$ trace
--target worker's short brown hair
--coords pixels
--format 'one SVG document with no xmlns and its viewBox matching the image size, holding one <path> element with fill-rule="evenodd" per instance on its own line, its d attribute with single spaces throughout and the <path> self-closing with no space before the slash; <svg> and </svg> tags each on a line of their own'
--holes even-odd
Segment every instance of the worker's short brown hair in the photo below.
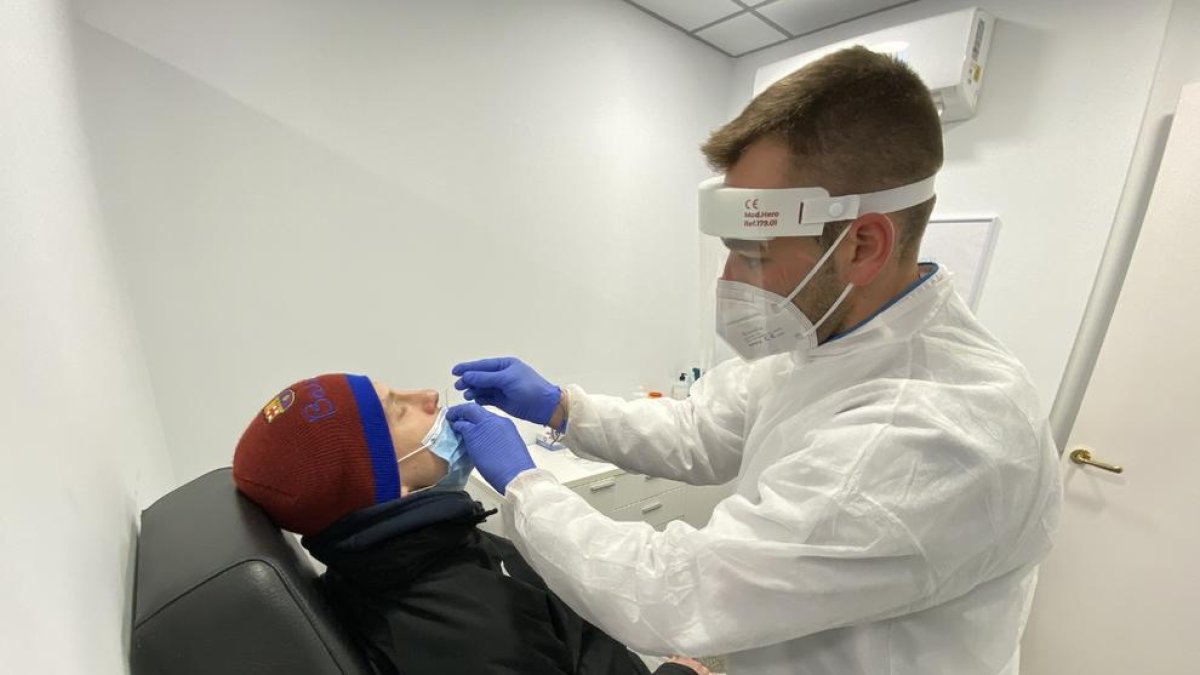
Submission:
<svg viewBox="0 0 1200 675">
<path fill-rule="evenodd" d="M 872 52 L 862 46 L 836 51 L 789 74 L 755 97 L 738 117 L 712 133 L 701 149 L 715 171 L 728 172 L 751 143 L 766 137 L 781 138 L 791 149 L 794 164 L 819 175 L 819 184 L 833 195 L 852 194 L 893 188 L 926 178 L 936 173 L 944 161 L 940 121 L 932 96 L 915 72 L 896 58 Z M 932 199 L 890 215 L 898 228 L 898 250 L 902 260 L 915 257 L 934 204 Z M 842 228 L 826 226 L 822 239 L 827 245 Z"/>
</svg>

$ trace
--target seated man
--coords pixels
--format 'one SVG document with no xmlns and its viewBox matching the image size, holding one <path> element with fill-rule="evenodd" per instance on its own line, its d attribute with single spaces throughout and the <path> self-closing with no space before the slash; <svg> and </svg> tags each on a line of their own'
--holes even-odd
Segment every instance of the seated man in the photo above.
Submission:
<svg viewBox="0 0 1200 675">
<path fill-rule="evenodd" d="M 476 528 L 489 514 L 462 490 L 472 468 L 433 391 L 399 392 L 357 375 L 329 374 L 298 382 L 277 395 L 254 417 L 237 445 L 232 472 L 238 489 L 262 507 L 279 526 L 303 536 L 302 544 L 327 567 L 321 585 L 333 608 L 380 675 L 407 674 L 546 673 L 645 674 L 649 671 L 637 656 L 573 612 L 549 590 L 508 541 Z M 708 672 L 695 661 L 675 659 L 655 672 L 685 675 Z"/>
</svg>

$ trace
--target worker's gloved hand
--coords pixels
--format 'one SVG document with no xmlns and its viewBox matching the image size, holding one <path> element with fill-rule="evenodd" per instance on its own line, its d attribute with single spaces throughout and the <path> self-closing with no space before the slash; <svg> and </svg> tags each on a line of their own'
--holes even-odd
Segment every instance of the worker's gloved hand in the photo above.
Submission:
<svg viewBox="0 0 1200 675">
<path fill-rule="evenodd" d="M 450 407 L 446 414 L 446 420 L 460 437 L 464 447 L 485 480 L 500 493 L 504 494 L 509 483 L 523 471 L 536 468 L 525 444 L 512 421 L 490 412 L 474 402 Z"/>
<path fill-rule="evenodd" d="M 517 358 L 503 357 L 461 363 L 452 368 L 452 374 L 459 377 L 454 388 L 464 392 L 464 397 L 483 405 L 495 406 L 513 416 L 542 425 L 549 423 L 562 396 L 561 390 L 544 379 L 532 368 Z"/>
</svg>

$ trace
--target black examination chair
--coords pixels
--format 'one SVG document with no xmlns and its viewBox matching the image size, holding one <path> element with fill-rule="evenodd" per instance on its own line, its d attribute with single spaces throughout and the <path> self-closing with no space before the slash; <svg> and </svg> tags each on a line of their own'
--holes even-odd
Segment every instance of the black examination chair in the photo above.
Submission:
<svg viewBox="0 0 1200 675">
<path fill-rule="evenodd" d="M 236 491 L 228 468 L 206 474 L 163 497 L 143 513 L 138 545 L 131 655 L 132 675 L 375 675 L 372 669 L 343 631 L 318 591 L 315 571 L 294 539 L 279 530 L 257 506 Z"/>
</svg>

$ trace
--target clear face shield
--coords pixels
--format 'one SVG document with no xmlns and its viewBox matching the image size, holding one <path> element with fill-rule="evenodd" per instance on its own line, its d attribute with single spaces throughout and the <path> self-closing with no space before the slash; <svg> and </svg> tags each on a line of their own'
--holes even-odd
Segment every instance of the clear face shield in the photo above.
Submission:
<svg viewBox="0 0 1200 675">
<path fill-rule="evenodd" d="M 718 336 L 735 353 L 750 362 L 773 354 L 811 350 L 818 345 L 818 330 L 846 300 L 854 286 L 837 284 L 829 260 L 851 229 L 845 228 L 797 284 L 783 260 L 800 256 L 797 237 L 815 239 L 823 233 L 827 223 L 853 220 L 866 213 L 891 213 L 924 202 L 934 195 L 934 177 L 886 191 L 832 197 L 822 188 L 753 189 L 726 187 L 723 175 L 702 182 L 699 187 L 700 231 L 715 238 L 702 244 L 711 258 L 713 241 L 722 251 L 728 246 L 713 292 L 712 314 Z M 810 317 L 794 300 L 809 288 L 809 295 L 827 298 Z"/>
</svg>

